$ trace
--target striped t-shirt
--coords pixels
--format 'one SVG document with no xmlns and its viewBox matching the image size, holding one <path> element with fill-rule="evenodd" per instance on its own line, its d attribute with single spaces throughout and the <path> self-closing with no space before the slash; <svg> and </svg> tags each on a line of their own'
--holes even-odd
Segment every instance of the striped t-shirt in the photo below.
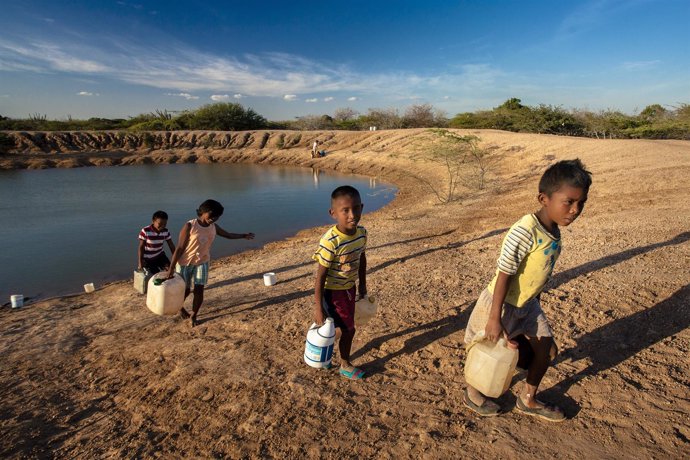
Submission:
<svg viewBox="0 0 690 460">
<path fill-rule="evenodd" d="M 162 229 L 159 233 L 151 224 L 140 231 L 138 239 L 145 242 L 143 258 L 148 259 L 154 258 L 163 252 L 163 246 L 164 242 L 172 239 L 167 228 Z"/>
<path fill-rule="evenodd" d="M 325 285 L 325 289 L 336 290 L 344 290 L 353 287 L 358 277 L 361 254 L 365 252 L 367 237 L 367 230 L 361 226 L 357 227 L 355 234 L 349 235 L 342 233 L 334 226 L 321 237 L 318 249 L 312 258 L 328 269 Z"/>
<path fill-rule="evenodd" d="M 497 272 L 489 286 L 489 291 L 493 293 L 499 271 L 511 276 L 505 300 L 504 301 L 519 308 L 539 294 L 550 277 L 557 259 L 562 249 L 560 235 L 553 235 L 544 228 L 534 214 L 524 216 L 510 228 L 503 241 L 500 255 L 497 261 Z"/>
</svg>

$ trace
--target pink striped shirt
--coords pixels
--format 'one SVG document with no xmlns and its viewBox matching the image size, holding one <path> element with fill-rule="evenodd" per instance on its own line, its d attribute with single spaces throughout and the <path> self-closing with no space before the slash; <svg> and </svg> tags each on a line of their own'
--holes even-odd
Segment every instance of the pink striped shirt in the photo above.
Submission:
<svg viewBox="0 0 690 460">
<path fill-rule="evenodd" d="M 140 231 L 138 238 L 145 242 L 143 258 L 148 259 L 154 258 L 163 252 L 163 246 L 164 242 L 172 239 L 167 228 L 162 229 L 159 233 L 151 224 Z"/>
</svg>

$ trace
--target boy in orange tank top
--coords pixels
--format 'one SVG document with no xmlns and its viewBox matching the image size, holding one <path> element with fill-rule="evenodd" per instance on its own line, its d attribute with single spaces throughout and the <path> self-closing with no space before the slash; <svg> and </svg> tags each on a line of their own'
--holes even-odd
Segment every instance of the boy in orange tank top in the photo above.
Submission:
<svg viewBox="0 0 690 460">
<path fill-rule="evenodd" d="M 254 233 L 229 233 L 215 223 L 223 214 L 224 208 L 219 202 L 210 199 L 203 202 L 197 210 L 197 218 L 186 222 L 180 232 L 178 245 L 173 254 L 167 278 L 172 278 L 174 272 L 180 274 L 186 282 L 185 300 L 193 290 L 193 311 L 191 317 L 192 328 L 197 325 L 197 315 L 203 302 L 204 288 L 208 281 L 208 274 L 210 258 L 210 248 L 216 235 L 230 239 L 254 239 Z M 191 316 L 183 307 L 179 314 L 185 319 Z"/>
</svg>

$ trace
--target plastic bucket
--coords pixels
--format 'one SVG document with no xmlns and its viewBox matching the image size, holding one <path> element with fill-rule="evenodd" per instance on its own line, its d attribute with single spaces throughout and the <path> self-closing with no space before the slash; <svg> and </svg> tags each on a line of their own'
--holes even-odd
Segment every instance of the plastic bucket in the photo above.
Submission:
<svg viewBox="0 0 690 460">
<path fill-rule="evenodd" d="M 95 287 L 93 283 L 88 283 L 84 285 L 84 289 L 86 293 L 91 293 L 95 291 Z"/>
<path fill-rule="evenodd" d="M 276 274 L 272 272 L 271 272 L 263 274 L 263 278 L 265 286 L 271 286 L 275 285 L 277 281 Z"/>
<path fill-rule="evenodd" d="M 19 308 L 23 306 L 24 302 L 24 296 L 22 295 L 11 295 L 10 297 L 11 303 L 11 307 L 14 308 Z"/>
</svg>

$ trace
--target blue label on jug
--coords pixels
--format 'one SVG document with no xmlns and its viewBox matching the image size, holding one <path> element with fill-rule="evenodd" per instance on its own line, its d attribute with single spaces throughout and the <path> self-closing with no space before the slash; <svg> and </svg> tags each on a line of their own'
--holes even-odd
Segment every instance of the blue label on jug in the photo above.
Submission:
<svg viewBox="0 0 690 460">
<path fill-rule="evenodd" d="M 327 362 L 331 360 L 333 352 L 334 346 L 333 344 L 327 347 L 322 347 L 314 345 L 307 341 L 304 355 L 305 359 L 315 362 Z"/>
</svg>

